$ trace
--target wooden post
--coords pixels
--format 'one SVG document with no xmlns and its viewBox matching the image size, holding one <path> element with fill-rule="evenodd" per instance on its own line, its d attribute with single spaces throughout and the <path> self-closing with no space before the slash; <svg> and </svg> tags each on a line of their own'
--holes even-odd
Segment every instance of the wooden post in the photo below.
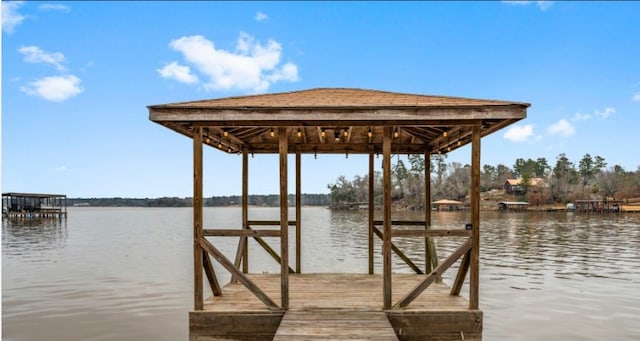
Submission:
<svg viewBox="0 0 640 341">
<path fill-rule="evenodd" d="M 242 209 L 242 229 L 249 229 L 248 220 L 248 152 L 246 148 L 242 152 L 242 201 L 241 205 Z M 240 265 L 242 262 L 242 269 L 243 273 L 248 273 L 248 240 L 246 235 L 239 238 L 234 264 L 236 268 L 240 269 Z M 237 283 L 238 279 L 232 275 L 231 280 L 232 283 Z"/>
<path fill-rule="evenodd" d="M 431 171 L 430 152 L 425 152 L 424 155 L 424 203 L 423 207 L 425 211 L 425 229 L 429 229 L 431 225 L 431 206 L 430 179 Z M 432 269 L 431 244 L 430 237 L 425 235 L 425 273 L 430 273 Z"/>
<path fill-rule="evenodd" d="M 243 229 L 249 229 L 248 218 L 248 176 L 249 172 L 248 165 L 248 150 L 243 148 L 242 171 L 242 223 Z M 249 273 L 248 246 L 248 237 L 241 237 L 242 243 L 242 263 L 243 267 L 242 269 L 243 273 Z"/>
<path fill-rule="evenodd" d="M 470 285 L 469 304 L 469 310 L 475 310 L 479 308 L 479 277 L 480 233 L 480 162 L 481 148 L 480 144 L 481 138 L 481 126 L 478 125 L 473 127 L 472 134 L 471 177 L 471 192 L 470 194 L 471 208 L 472 238 L 471 261 Z"/>
<path fill-rule="evenodd" d="M 200 240 L 202 237 L 202 224 L 203 220 L 202 215 L 203 211 L 202 206 L 203 184 L 202 182 L 203 162 L 203 154 L 202 131 L 202 127 L 194 127 L 193 138 L 193 222 L 194 238 L 193 242 L 194 270 L 194 310 L 203 310 L 203 254 L 200 245 Z"/>
<path fill-rule="evenodd" d="M 383 136 L 383 238 L 383 303 L 384 309 L 390 309 L 392 302 L 392 280 L 391 257 L 391 154 L 392 128 L 385 125 Z"/>
<path fill-rule="evenodd" d="M 278 128 L 279 148 L 280 182 L 280 226 L 281 232 L 280 236 L 281 252 L 281 309 L 288 309 L 289 302 L 288 279 L 288 271 L 289 267 L 288 262 L 288 188 L 287 184 L 288 180 L 287 164 L 288 152 L 288 143 L 287 128 L 282 127 Z"/>
<path fill-rule="evenodd" d="M 300 147 L 296 151 L 296 211 L 296 256 L 296 273 L 301 273 L 301 156 Z"/>
<path fill-rule="evenodd" d="M 369 165 L 368 202 L 368 266 L 369 274 L 374 274 L 374 231 L 374 213 L 375 207 L 374 168 L 374 153 L 373 148 L 370 148 L 369 153 Z"/>
</svg>

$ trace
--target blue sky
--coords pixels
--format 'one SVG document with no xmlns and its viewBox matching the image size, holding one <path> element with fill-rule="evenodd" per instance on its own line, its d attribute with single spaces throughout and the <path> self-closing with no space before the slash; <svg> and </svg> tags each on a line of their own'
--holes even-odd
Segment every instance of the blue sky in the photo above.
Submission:
<svg viewBox="0 0 640 341">
<path fill-rule="evenodd" d="M 190 196 L 192 192 L 191 140 L 148 120 L 147 105 L 258 93 L 288 91 L 320 87 L 350 87 L 425 94 L 531 102 L 526 120 L 483 139 L 482 164 L 513 166 L 515 159 L 546 157 L 552 166 L 561 152 L 576 164 L 585 153 L 603 156 L 610 166 L 618 164 L 631 171 L 640 166 L 640 136 L 640 3 L 632 2 L 369 2 L 266 2 L 2 2 L 2 191 L 65 193 L 72 197 L 135 197 Z M 326 185 L 342 175 L 366 174 L 367 157 L 321 156 L 316 161 L 311 155 L 303 157 L 303 193 L 327 192 Z M 239 194 L 241 157 L 205 150 L 205 196 Z M 255 194 L 278 193 L 277 157 L 257 156 L 251 160 L 250 192 Z M 449 154 L 448 161 L 470 162 L 468 147 Z"/>
</svg>

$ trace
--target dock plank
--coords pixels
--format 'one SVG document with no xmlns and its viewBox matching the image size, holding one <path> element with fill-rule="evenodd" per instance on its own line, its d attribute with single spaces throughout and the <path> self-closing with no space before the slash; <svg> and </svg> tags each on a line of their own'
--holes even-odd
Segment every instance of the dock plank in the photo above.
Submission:
<svg viewBox="0 0 640 341">
<path fill-rule="evenodd" d="M 276 333 L 273 341 L 298 340 L 398 340 L 392 327 L 384 312 L 380 311 L 346 311 L 338 309 L 331 310 L 327 309 L 314 310 L 290 311 L 286 312 Z"/>
</svg>

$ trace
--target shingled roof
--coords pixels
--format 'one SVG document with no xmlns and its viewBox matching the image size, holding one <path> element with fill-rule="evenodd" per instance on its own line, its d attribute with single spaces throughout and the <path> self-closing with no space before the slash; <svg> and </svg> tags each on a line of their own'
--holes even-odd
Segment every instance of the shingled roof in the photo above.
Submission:
<svg viewBox="0 0 640 341">
<path fill-rule="evenodd" d="M 375 90 L 340 88 L 317 88 L 298 91 L 234 97 L 155 105 L 148 106 L 150 120 L 191 137 L 194 126 L 204 127 L 205 143 L 226 152 L 235 153 L 245 149 L 257 153 L 275 153 L 278 149 L 277 137 L 273 134 L 274 127 L 288 127 L 289 143 L 304 153 L 368 153 L 382 144 L 382 127 L 394 127 L 394 152 L 401 153 L 447 152 L 462 146 L 470 141 L 472 126 L 482 126 L 482 136 L 486 135 L 526 117 L 528 103 L 455 97 L 399 93 Z"/>
<path fill-rule="evenodd" d="M 496 100 L 474 99 L 458 97 L 420 95 L 416 94 L 397 93 L 384 91 L 346 88 L 318 88 L 306 90 L 289 92 L 232 97 L 150 106 L 150 108 L 165 108 L 169 107 L 180 108 L 306 108 L 410 108 L 433 107 L 465 107 L 521 105 L 528 106 L 530 104 Z"/>
</svg>

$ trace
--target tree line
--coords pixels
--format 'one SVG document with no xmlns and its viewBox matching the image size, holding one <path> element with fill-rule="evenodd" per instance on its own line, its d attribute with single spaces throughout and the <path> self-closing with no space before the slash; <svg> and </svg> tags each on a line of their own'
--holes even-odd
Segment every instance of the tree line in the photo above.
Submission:
<svg viewBox="0 0 640 341">
<path fill-rule="evenodd" d="M 586 154 L 575 164 L 562 152 L 556 157 L 555 164 L 550 164 L 546 158 L 529 159 L 517 158 L 512 167 L 503 164 L 493 165 L 485 164 L 481 170 L 481 191 L 499 190 L 503 189 L 508 179 L 520 179 L 519 190 L 515 195 L 515 200 L 526 201 L 536 204 L 563 204 L 579 199 L 603 198 L 624 199 L 640 197 L 640 166 L 634 171 L 628 171 L 619 165 L 608 166 L 604 157 Z M 394 205 L 410 209 L 424 209 L 425 161 L 421 155 L 410 155 L 405 159 L 399 158 L 391 166 L 392 190 L 391 194 Z M 447 155 L 433 155 L 430 161 L 430 181 L 432 200 L 447 199 L 466 201 L 471 183 L 471 165 L 455 162 L 447 162 Z M 332 204 L 367 202 L 369 175 L 357 175 L 350 180 L 343 176 L 338 177 L 334 183 L 328 184 Z M 374 172 L 375 202 L 379 204 L 382 200 L 382 172 Z"/>
<path fill-rule="evenodd" d="M 113 198 L 70 198 L 66 201 L 69 206 L 78 205 L 89 206 L 112 207 L 193 207 L 193 197 L 183 197 L 139 198 L 125 198 L 115 197 Z M 203 205 L 207 207 L 236 206 L 241 205 L 242 199 L 238 194 L 234 196 L 214 196 L 203 199 Z M 279 195 L 274 194 L 270 195 L 249 195 L 248 200 L 248 204 L 253 206 L 274 207 L 279 207 Z M 307 194 L 305 193 L 301 195 L 301 204 L 305 206 L 328 206 L 330 202 L 329 194 Z M 290 205 L 295 205 L 295 194 L 290 194 L 288 198 Z"/>
</svg>

